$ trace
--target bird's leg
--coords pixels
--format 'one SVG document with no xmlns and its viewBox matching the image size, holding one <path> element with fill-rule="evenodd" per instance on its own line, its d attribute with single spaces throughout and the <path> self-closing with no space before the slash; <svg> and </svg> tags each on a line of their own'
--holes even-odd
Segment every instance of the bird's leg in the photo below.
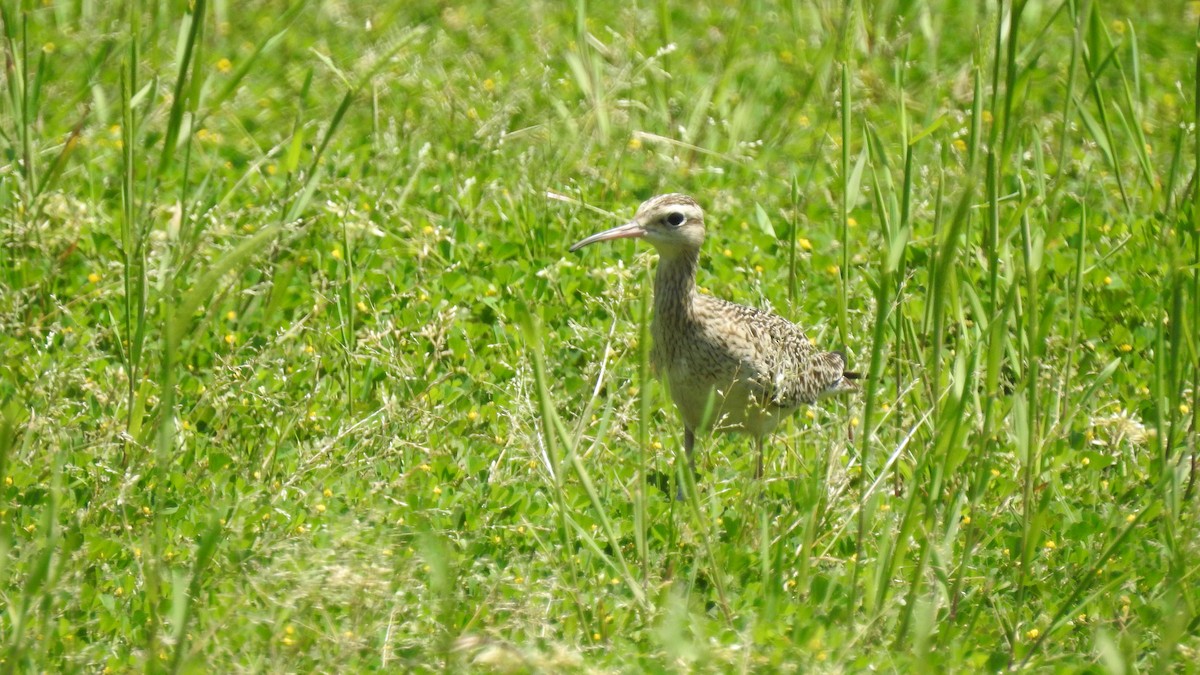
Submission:
<svg viewBox="0 0 1200 675">
<path fill-rule="evenodd" d="M 762 436 L 756 436 L 757 456 L 757 462 L 755 476 L 756 480 L 761 479 L 763 475 L 763 467 L 764 457 L 763 440 Z"/>
<path fill-rule="evenodd" d="M 685 428 L 684 444 L 686 457 L 687 457 L 689 468 L 692 471 L 693 479 L 696 475 L 694 452 L 695 434 L 693 429 Z"/>
<path fill-rule="evenodd" d="M 694 482 L 696 475 L 694 456 L 694 451 L 695 435 L 693 430 L 685 427 L 684 444 L 685 455 L 687 456 L 688 469 L 686 470 L 690 471 Z M 684 492 L 682 488 L 685 479 L 681 472 L 677 479 L 677 486 L 676 501 L 684 501 Z"/>
</svg>

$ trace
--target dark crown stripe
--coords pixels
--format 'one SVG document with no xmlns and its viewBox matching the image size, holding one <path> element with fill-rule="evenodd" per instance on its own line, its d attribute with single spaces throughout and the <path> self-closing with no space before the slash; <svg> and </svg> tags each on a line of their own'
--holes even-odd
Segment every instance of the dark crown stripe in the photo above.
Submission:
<svg viewBox="0 0 1200 675">
<path fill-rule="evenodd" d="M 659 196 L 651 199 L 646 206 L 650 208 L 659 208 L 669 206 L 676 206 L 676 205 L 697 207 L 699 205 L 689 196 L 677 193 L 672 193 Z"/>
</svg>

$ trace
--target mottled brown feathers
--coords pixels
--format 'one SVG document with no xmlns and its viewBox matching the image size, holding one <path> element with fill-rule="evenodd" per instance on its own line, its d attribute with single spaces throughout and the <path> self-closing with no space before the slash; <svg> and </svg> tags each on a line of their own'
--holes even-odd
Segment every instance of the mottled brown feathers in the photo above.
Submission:
<svg viewBox="0 0 1200 675">
<path fill-rule="evenodd" d="M 659 375 L 666 381 L 686 426 L 685 446 L 690 450 L 691 432 L 703 427 L 747 431 L 761 438 L 796 408 L 830 395 L 854 391 L 857 374 L 847 371 L 843 353 L 818 351 L 799 327 L 780 316 L 698 293 L 694 283 L 704 234 L 703 211 L 690 196 L 668 193 L 643 202 L 632 222 L 592 236 L 576 244 L 571 250 L 599 241 L 622 237 L 643 238 L 658 250 L 660 258 L 655 275 L 652 360 Z"/>
</svg>

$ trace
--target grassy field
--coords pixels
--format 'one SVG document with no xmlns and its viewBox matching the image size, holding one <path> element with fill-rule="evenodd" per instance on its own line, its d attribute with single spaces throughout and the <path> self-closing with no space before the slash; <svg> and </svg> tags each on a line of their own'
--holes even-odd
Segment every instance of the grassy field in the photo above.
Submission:
<svg viewBox="0 0 1200 675">
<path fill-rule="evenodd" d="M 1200 214 L 1196 28 L 1200 3 L 1075 0 L 675 3 L 208 1 L 13 0 L 1 6 L 0 168 L 0 670 L 62 672 L 441 670 L 493 672 L 988 671 L 1193 672 L 1200 657 L 1200 541 L 1195 392 L 1200 382 Z M 782 313 L 869 376 L 860 395 L 799 412 L 769 440 L 765 480 L 755 481 L 750 438 L 701 438 L 698 490 L 673 500 L 683 427 L 647 365 L 650 247 L 624 241 L 567 253 L 568 244 L 629 217 L 641 199 L 672 190 L 694 195 L 707 210 L 709 236 L 698 281 L 705 292 Z"/>
</svg>

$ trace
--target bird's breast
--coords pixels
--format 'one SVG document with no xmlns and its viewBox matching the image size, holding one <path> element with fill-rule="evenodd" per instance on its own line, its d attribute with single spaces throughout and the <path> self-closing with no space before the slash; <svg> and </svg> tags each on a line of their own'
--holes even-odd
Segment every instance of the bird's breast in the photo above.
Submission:
<svg viewBox="0 0 1200 675">
<path fill-rule="evenodd" d="M 778 421 L 779 411 L 763 402 L 755 393 L 760 387 L 757 380 L 761 375 L 745 357 L 746 347 L 729 342 L 737 336 L 711 334 L 701 325 L 672 326 L 656 322 L 652 327 L 653 338 L 652 357 L 658 375 L 668 383 L 672 398 L 688 427 L 693 429 L 708 428 L 725 431 L 748 431 L 755 434 L 769 433 Z"/>
</svg>

